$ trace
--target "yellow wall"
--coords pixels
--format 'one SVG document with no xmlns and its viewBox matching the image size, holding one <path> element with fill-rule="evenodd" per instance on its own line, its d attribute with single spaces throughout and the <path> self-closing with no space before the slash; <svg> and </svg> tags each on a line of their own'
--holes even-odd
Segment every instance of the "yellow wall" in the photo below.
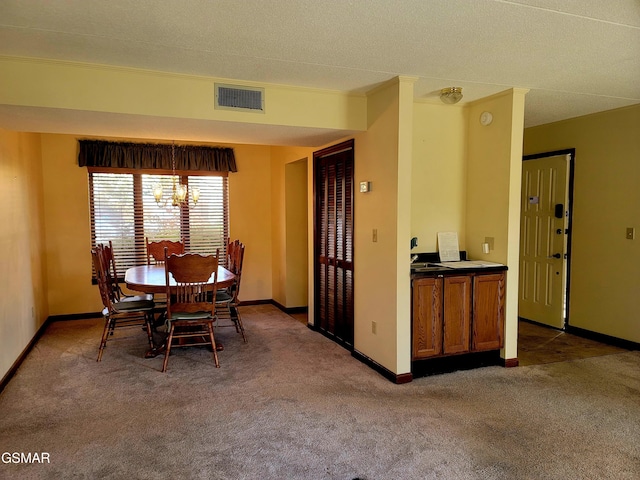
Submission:
<svg viewBox="0 0 640 480">
<path fill-rule="evenodd" d="M 397 255 L 398 229 L 398 178 L 399 104 L 400 84 L 396 81 L 387 84 L 370 95 L 368 104 L 369 126 L 367 132 L 355 136 L 355 162 L 354 169 L 356 186 L 362 181 L 371 181 L 371 191 L 367 193 L 356 192 L 354 202 L 354 348 L 394 373 L 405 373 L 398 371 L 397 333 L 398 327 Z M 377 242 L 372 241 L 374 228 L 377 230 Z M 372 324 L 375 320 L 377 333 L 372 333 Z M 407 257 L 409 243 L 407 239 Z"/>
<path fill-rule="evenodd" d="M 78 145 L 75 137 L 67 135 L 46 135 L 42 134 L 42 165 L 44 176 L 43 188 L 45 203 L 45 226 L 47 237 L 48 302 L 51 315 L 98 312 L 102 309 L 97 286 L 91 286 L 91 256 L 90 219 L 87 169 L 77 167 L 77 155 Z"/>
<path fill-rule="evenodd" d="M 41 148 L 39 135 L 11 132 L 0 129 L 0 324 L 0 378 L 5 376 L 16 360 L 32 339 L 49 314 L 46 296 L 47 289 L 45 239 L 42 185 L 43 174 L 40 160 Z"/>
<path fill-rule="evenodd" d="M 239 172 L 229 174 L 230 230 L 230 239 L 239 239 L 245 246 L 245 255 L 243 265 L 242 284 L 239 296 L 240 301 L 264 300 L 272 298 L 272 281 L 270 272 L 272 261 L 272 244 L 271 189 L 270 146 L 236 145 L 223 145 L 233 148 Z"/>
<path fill-rule="evenodd" d="M 396 261 L 396 289 L 397 293 L 396 316 L 396 366 L 394 371 L 398 374 L 411 373 L 411 336 L 412 332 L 410 267 L 407 261 L 410 257 L 411 219 L 411 185 L 413 156 L 413 145 L 414 95 L 413 86 L 416 78 L 410 77 L 399 77 L 398 108 L 398 146 L 397 209 L 396 214 L 397 218 L 396 243 L 395 257 Z"/>
<path fill-rule="evenodd" d="M 313 215 L 311 211 L 313 189 L 311 183 L 312 175 L 311 171 L 313 148 L 273 147 L 271 169 L 272 215 L 272 261 L 271 270 L 273 286 L 273 299 L 281 305 L 288 308 L 304 306 L 312 306 L 312 296 L 309 292 L 309 268 L 312 264 L 310 246 L 313 242 L 312 229 Z M 311 307 L 309 320 L 312 324 Z M 297 201 L 298 204 L 291 205 L 291 201 Z"/>
<path fill-rule="evenodd" d="M 0 56 L 0 104 L 67 109 L 92 112 L 100 112 L 194 119 L 335 129 L 362 130 L 366 129 L 366 98 L 362 95 L 351 95 L 340 92 L 275 85 L 264 85 L 265 113 L 229 111 L 214 108 L 214 82 L 249 85 L 245 82 L 231 82 L 227 80 L 109 66 L 36 59 L 5 57 Z"/>
<path fill-rule="evenodd" d="M 308 267 L 307 260 L 309 241 L 307 233 L 308 211 L 308 195 L 307 174 L 308 162 L 306 158 L 285 165 L 285 192 L 286 226 L 286 308 L 307 306 L 308 280 Z"/>
<path fill-rule="evenodd" d="M 437 232 L 458 231 L 460 249 L 465 250 L 466 174 L 466 110 L 463 106 L 453 105 L 438 105 L 422 103 L 415 103 L 414 110 L 412 175 L 411 180 L 411 237 L 418 237 L 418 245 L 410 253 L 437 252 Z"/>
<path fill-rule="evenodd" d="M 517 358 L 517 296 L 518 290 L 520 195 L 522 160 L 522 137 L 524 117 L 524 100 L 527 90 L 514 89 L 474 102 L 468 106 L 468 143 L 466 225 L 466 248 L 471 258 L 499 262 L 508 266 L 506 285 L 504 349 L 501 354 L 506 359 Z M 482 244 L 486 237 L 493 237 L 495 249 L 488 254 L 482 254 Z M 479 124 L 479 117 L 484 110 L 493 114 L 493 122 L 487 126 Z"/>
<path fill-rule="evenodd" d="M 640 309 L 640 277 L 638 267 L 640 263 L 640 104 L 632 107 L 624 108 L 527 129 L 524 135 L 524 154 L 542 153 L 575 147 L 575 169 L 570 284 L 569 324 L 573 326 L 640 343 L 639 313 Z M 625 239 L 626 227 L 636 228 L 635 240 Z"/>
<path fill-rule="evenodd" d="M 49 315 L 58 315 L 95 312 L 102 310 L 97 287 L 91 284 L 90 230 L 87 176 L 87 169 L 77 167 L 77 137 L 70 135 L 42 134 L 42 165 L 44 176 L 45 225 L 47 236 L 47 258 Z M 246 246 L 241 295 L 241 301 L 271 299 L 271 232 L 269 147 L 239 145 L 234 147 L 239 173 L 232 173 L 229 178 L 230 200 L 230 238 L 239 238 Z"/>
</svg>

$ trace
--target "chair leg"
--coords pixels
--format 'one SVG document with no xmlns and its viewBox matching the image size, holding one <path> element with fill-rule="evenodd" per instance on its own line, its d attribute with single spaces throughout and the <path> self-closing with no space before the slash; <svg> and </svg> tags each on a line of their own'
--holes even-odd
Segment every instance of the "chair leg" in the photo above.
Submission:
<svg viewBox="0 0 640 480">
<path fill-rule="evenodd" d="M 171 324 L 171 325 L 168 337 L 166 341 L 166 346 L 165 355 L 162 368 L 162 372 L 166 372 L 169 357 L 175 328 L 174 324 Z"/>
<path fill-rule="evenodd" d="M 107 317 L 104 317 L 104 329 L 102 332 L 102 337 L 100 340 L 100 348 L 98 348 L 98 359 L 95 361 L 98 362 L 102 360 L 102 353 L 104 350 L 104 348 L 107 344 L 107 338 L 109 334 L 111 322 L 111 318 Z"/>
<path fill-rule="evenodd" d="M 235 312 L 235 318 L 234 323 L 236 324 L 236 328 L 237 332 L 239 327 L 239 333 L 241 333 L 245 344 L 246 342 L 247 344 L 247 339 L 245 333 L 244 327 L 242 322 L 241 317 L 238 306 L 230 306 L 230 314 L 233 319 L 234 317 L 233 312 Z"/>
<path fill-rule="evenodd" d="M 220 368 L 217 352 L 216 344 L 214 336 L 212 322 L 208 323 L 207 324 L 208 330 L 213 352 L 214 360 L 216 368 Z"/>
<path fill-rule="evenodd" d="M 234 308 L 231 304 L 227 304 L 227 307 L 229 315 L 230 320 L 232 321 L 235 327 L 237 333 L 240 333 L 240 330 L 237 317 L 237 310 L 235 316 L 234 313 Z"/>
<path fill-rule="evenodd" d="M 152 349 L 154 348 L 153 335 L 152 328 L 154 317 L 153 313 L 151 312 L 145 316 L 145 324 L 148 337 L 149 341 L 150 348 Z"/>
<path fill-rule="evenodd" d="M 115 320 L 113 321 L 112 322 L 110 318 L 109 327 L 109 335 L 112 336 L 114 335 L 115 329 Z"/>
</svg>

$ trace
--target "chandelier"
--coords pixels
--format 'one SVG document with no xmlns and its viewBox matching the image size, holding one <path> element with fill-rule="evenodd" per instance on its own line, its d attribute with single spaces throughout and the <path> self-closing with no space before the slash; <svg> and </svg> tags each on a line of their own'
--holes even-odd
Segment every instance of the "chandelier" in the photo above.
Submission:
<svg viewBox="0 0 640 480">
<path fill-rule="evenodd" d="M 170 198 L 172 206 L 180 206 L 184 204 L 188 204 L 188 187 L 180 182 L 179 178 L 175 171 L 175 142 L 172 142 L 172 194 Z M 156 202 L 159 206 L 162 204 L 167 205 L 169 200 L 162 201 L 164 193 L 162 183 L 156 183 L 153 188 L 153 194 Z M 200 196 L 200 190 L 196 187 L 190 188 L 194 206 L 196 205 Z"/>
</svg>

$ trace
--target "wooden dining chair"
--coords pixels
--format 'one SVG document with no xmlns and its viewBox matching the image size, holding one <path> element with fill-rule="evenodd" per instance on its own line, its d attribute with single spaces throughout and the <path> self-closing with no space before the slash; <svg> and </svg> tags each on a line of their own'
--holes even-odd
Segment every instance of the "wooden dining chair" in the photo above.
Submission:
<svg viewBox="0 0 640 480">
<path fill-rule="evenodd" d="M 118 299 L 112 283 L 108 278 L 105 267 L 108 263 L 101 245 L 91 250 L 92 259 L 103 307 L 102 313 L 105 323 L 101 339 L 97 361 L 100 362 L 108 339 L 113 336 L 116 329 L 143 326 L 147 333 L 150 348 L 153 348 L 152 324 L 153 318 L 154 302 L 143 297 L 135 298 Z"/>
<path fill-rule="evenodd" d="M 102 244 L 97 247 L 102 249 L 102 254 L 104 266 L 108 282 L 111 284 L 115 294 L 115 298 L 119 301 L 133 301 L 144 300 L 153 301 L 153 295 L 149 294 L 126 294 L 122 289 L 119 282 L 120 278 L 118 274 L 112 241 L 109 240 L 108 244 Z"/>
<path fill-rule="evenodd" d="M 227 269 L 235 275 L 234 283 L 226 289 L 218 291 L 216 296 L 217 318 L 216 327 L 235 327 L 237 332 L 241 334 L 246 344 L 247 340 L 239 309 L 239 303 L 238 296 L 240 288 L 245 247 L 239 240 L 235 240 L 231 245 L 229 259 Z"/>
<path fill-rule="evenodd" d="M 160 263 L 163 263 L 165 258 L 165 247 L 170 255 L 177 254 L 183 254 L 185 251 L 183 241 L 173 241 L 167 240 L 149 241 L 149 237 L 145 237 L 146 245 L 147 263 L 148 265 Z"/>
<path fill-rule="evenodd" d="M 230 241 L 232 240 L 228 236 L 227 241 L 227 246 L 225 259 L 224 266 L 229 269 L 230 262 L 230 258 L 232 257 L 235 247 L 239 242 L 239 240 Z"/>
<path fill-rule="evenodd" d="M 149 237 L 145 237 L 146 246 L 147 262 L 148 265 L 164 263 L 166 249 L 169 255 L 176 254 L 183 254 L 185 251 L 183 241 L 160 240 L 156 241 L 149 241 Z M 154 321 L 155 326 L 160 326 L 166 322 L 166 306 L 167 302 L 164 292 L 153 296 L 154 301 L 156 305 L 156 311 L 159 312 L 155 322 Z"/>
<path fill-rule="evenodd" d="M 165 254 L 165 269 L 167 304 L 167 321 L 169 329 L 162 371 L 166 372 L 171 349 L 177 347 L 187 347 L 201 345 L 208 345 L 212 348 L 215 365 L 219 369 L 219 364 L 213 327 L 216 313 L 215 299 L 217 290 L 217 276 L 219 260 L 219 250 L 216 251 L 216 256 L 191 253 L 169 255 L 167 248 Z M 176 283 L 171 286 L 171 278 Z"/>
</svg>

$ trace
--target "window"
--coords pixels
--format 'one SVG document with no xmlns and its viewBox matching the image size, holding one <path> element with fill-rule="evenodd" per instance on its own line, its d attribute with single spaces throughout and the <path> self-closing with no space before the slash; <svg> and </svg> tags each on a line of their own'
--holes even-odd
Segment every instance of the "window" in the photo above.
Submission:
<svg viewBox="0 0 640 480">
<path fill-rule="evenodd" d="M 214 254 L 220 247 L 222 259 L 228 236 L 228 180 L 226 176 L 181 175 L 181 182 L 191 188 L 198 187 L 201 193 L 197 205 L 173 207 L 171 203 L 158 205 L 155 200 L 152 191 L 155 184 L 162 183 L 166 198 L 172 190 L 172 175 L 164 175 L 140 173 L 117 173 L 92 169 L 89 172 L 90 205 L 92 245 L 112 242 L 119 274 L 123 275 L 126 269 L 132 266 L 146 264 L 146 236 L 151 240 L 184 240 L 185 250 L 205 254 Z"/>
</svg>

